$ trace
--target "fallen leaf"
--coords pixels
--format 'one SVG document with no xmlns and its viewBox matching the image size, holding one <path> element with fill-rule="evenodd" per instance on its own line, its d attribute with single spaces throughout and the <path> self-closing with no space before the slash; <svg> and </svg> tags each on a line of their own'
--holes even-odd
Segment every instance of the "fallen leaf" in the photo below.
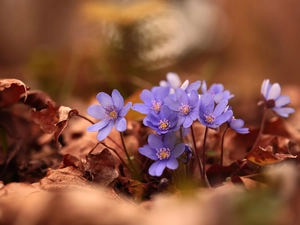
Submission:
<svg viewBox="0 0 300 225">
<path fill-rule="evenodd" d="M 22 101 L 26 104 L 30 106 L 32 107 L 30 108 L 34 108 L 38 111 L 42 111 L 40 110 L 47 108 L 48 106 L 47 102 L 50 101 L 52 105 L 56 105 L 55 101 L 46 93 L 40 90 L 31 90 L 27 92 L 27 97 L 25 100 L 25 96 L 20 99 L 20 101 Z"/>
<path fill-rule="evenodd" d="M 23 95 L 26 97 L 24 98 L 26 101 L 27 93 L 28 89 L 29 91 L 29 87 L 27 86 L 21 81 L 17 79 L 0 79 L 0 108 L 7 108 L 13 105 L 18 102 L 21 96 Z"/>
<path fill-rule="evenodd" d="M 47 108 L 40 111 L 36 111 L 36 109 L 31 109 L 31 114 L 33 121 L 39 125 L 44 132 L 49 133 L 53 133 L 57 129 L 56 125 L 59 121 L 59 112 L 58 114 L 59 107 L 55 107 L 49 100 L 47 103 L 48 107 Z"/>
<path fill-rule="evenodd" d="M 84 170 L 86 178 L 102 185 L 106 186 L 112 182 L 119 175 L 115 168 L 116 163 L 114 158 L 110 151 L 106 148 L 105 147 L 102 151 L 95 154 L 89 153 L 86 157 L 86 163 L 84 166 Z"/>
<path fill-rule="evenodd" d="M 64 131 L 68 124 L 70 119 L 75 115 L 78 115 L 78 111 L 65 106 L 58 106 L 60 107 L 54 106 L 50 101 L 47 102 L 48 107 L 45 109 L 41 109 L 43 110 L 37 112 L 35 108 L 31 109 L 31 115 L 35 123 L 36 123 L 40 126 L 43 131 L 50 134 L 54 132 L 54 139 L 59 149 L 61 146 L 58 140 L 59 137 L 63 131 Z"/>
<path fill-rule="evenodd" d="M 63 161 L 60 167 L 61 168 L 62 168 L 66 167 L 71 166 L 75 168 L 79 168 L 82 169 L 83 167 L 83 165 L 81 159 L 73 155 L 69 154 L 65 154 L 63 157 Z"/>
<path fill-rule="evenodd" d="M 269 165 L 267 164 L 272 164 L 280 162 L 280 160 L 273 154 L 273 150 L 272 146 L 267 146 L 265 149 L 259 146 L 251 150 L 245 157 L 248 161 L 252 162 L 260 166 Z"/>
<path fill-rule="evenodd" d="M 250 151 L 245 157 L 248 161 L 252 162 L 260 166 L 268 165 L 270 164 L 274 164 L 282 161 L 286 159 L 297 158 L 297 156 L 294 156 L 290 154 L 276 153 L 275 155 L 273 152 L 273 147 L 271 146 L 267 146 L 266 148 L 258 147 L 255 148 Z"/>
</svg>

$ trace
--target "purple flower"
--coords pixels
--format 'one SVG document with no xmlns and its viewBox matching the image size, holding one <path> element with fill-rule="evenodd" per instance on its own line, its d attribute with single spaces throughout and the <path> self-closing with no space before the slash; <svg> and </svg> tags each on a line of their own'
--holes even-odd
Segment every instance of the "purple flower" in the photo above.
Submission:
<svg viewBox="0 0 300 225">
<path fill-rule="evenodd" d="M 202 93 L 205 94 L 209 94 L 213 96 L 215 102 L 218 103 L 222 100 L 224 99 L 228 100 L 235 96 L 231 94 L 229 94 L 231 93 L 227 90 L 224 91 L 224 86 L 221 84 L 215 84 L 211 85 L 211 86 L 207 91 L 207 86 L 205 81 L 204 80 L 201 89 Z"/>
<path fill-rule="evenodd" d="M 169 94 L 170 90 L 170 88 L 160 87 L 153 87 L 151 91 L 147 90 L 143 90 L 141 94 L 140 95 L 141 100 L 145 103 L 144 104 L 140 103 L 137 103 L 132 106 L 132 109 L 139 112 L 143 114 L 147 114 L 151 111 L 153 111 L 156 113 L 158 113 L 164 103 L 164 98 Z"/>
<path fill-rule="evenodd" d="M 229 120 L 229 119 L 233 114 L 232 110 L 229 110 L 225 111 L 227 107 L 228 101 L 229 100 L 224 99 L 219 102 L 216 106 L 213 98 L 210 94 L 206 94 L 201 96 L 199 106 L 199 121 L 204 125 L 210 128 L 216 129 L 225 122 Z"/>
<path fill-rule="evenodd" d="M 241 119 L 235 119 L 233 115 L 227 122 L 231 129 L 235 130 L 238 133 L 245 134 L 249 133 L 249 129 L 247 128 L 243 128 L 244 124 L 244 121 Z"/>
<path fill-rule="evenodd" d="M 145 117 L 143 122 L 145 126 L 149 126 L 152 129 L 156 131 L 159 135 L 168 133 L 168 132 L 177 130 L 179 129 L 178 122 L 178 118 L 177 113 L 172 112 L 165 104 L 161 109 L 159 113 L 156 113 L 152 111 Z"/>
<path fill-rule="evenodd" d="M 295 112 L 294 108 L 288 107 L 282 107 L 290 103 L 290 99 L 289 96 L 284 95 L 280 95 L 281 93 L 281 88 L 279 84 L 275 82 L 272 86 L 269 82 L 269 79 L 265 79 L 262 84 L 261 89 L 261 94 L 263 95 L 266 108 L 271 108 L 274 112 L 283 117 L 288 117 L 289 115 L 290 114 Z"/>
<path fill-rule="evenodd" d="M 177 157 L 178 157 L 183 153 L 185 149 L 185 145 L 182 143 L 175 145 L 176 141 L 176 133 L 172 132 L 162 136 L 157 136 L 154 134 L 150 134 L 148 138 L 148 144 L 138 149 L 141 154 L 155 161 L 149 168 L 149 174 L 153 176 L 161 176 L 163 171 L 166 167 L 173 170 L 177 169 L 178 165 Z"/>
<path fill-rule="evenodd" d="M 198 110 L 199 97 L 197 91 L 193 90 L 191 92 L 189 96 L 185 91 L 180 88 L 177 88 L 175 92 L 175 99 L 172 98 L 174 97 L 167 97 L 165 100 L 165 105 L 166 105 L 173 111 L 177 113 L 179 118 L 178 125 L 183 125 L 184 128 L 187 128 L 191 126 L 193 122 L 194 121 L 198 118 L 199 108 Z"/>
<path fill-rule="evenodd" d="M 121 132 L 125 131 L 127 126 L 126 121 L 124 117 L 128 112 L 132 104 L 131 102 L 127 103 L 124 107 L 124 100 L 119 91 L 113 89 L 112 94 L 112 98 L 107 94 L 103 92 L 98 93 L 96 97 L 100 105 L 92 105 L 88 107 L 87 111 L 89 115 L 102 121 L 88 127 L 87 130 L 91 132 L 98 131 L 97 137 L 100 142 L 107 137 L 111 131 L 115 124 L 115 129 Z"/>
<path fill-rule="evenodd" d="M 228 119 L 227 123 L 230 128 L 234 130 L 238 133 L 245 134 L 249 133 L 249 129 L 247 128 L 243 128 L 244 125 L 244 121 L 241 119 L 236 119 L 234 118 L 236 117 L 232 116 Z M 231 106 L 229 106 L 225 109 L 224 113 L 225 112 L 229 110 L 232 110 Z"/>
</svg>

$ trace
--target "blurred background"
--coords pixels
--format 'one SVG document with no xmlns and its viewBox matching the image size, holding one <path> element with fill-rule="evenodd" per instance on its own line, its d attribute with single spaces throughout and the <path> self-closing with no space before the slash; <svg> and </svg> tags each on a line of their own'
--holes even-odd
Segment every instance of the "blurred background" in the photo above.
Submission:
<svg viewBox="0 0 300 225">
<path fill-rule="evenodd" d="M 17 78 L 22 80 L 33 89 L 41 89 L 47 92 L 60 103 L 71 106 L 74 99 L 85 101 L 92 98 L 100 91 L 110 92 L 117 87 L 125 97 L 141 89 L 151 87 L 164 78 L 167 72 L 175 72 L 184 80 L 196 81 L 205 79 L 210 86 L 213 82 L 222 83 L 235 95 L 232 104 L 238 117 L 247 114 L 246 123 L 260 122 L 257 118 L 257 102 L 260 97 L 260 86 L 264 78 L 270 78 L 272 83 L 278 82 L 282 85 L 284 93 L 292 96 L 292 106 L 300 104 L 298 87 L 300 66 L 300 25 L 300 2 L 296 0 L 255 1 L 251 0 L 150 0 L 138 1 L 122 0 L 99 1 L 75 0 L 1 0 L 0 5 L 0 78 Z"/>
</svg>

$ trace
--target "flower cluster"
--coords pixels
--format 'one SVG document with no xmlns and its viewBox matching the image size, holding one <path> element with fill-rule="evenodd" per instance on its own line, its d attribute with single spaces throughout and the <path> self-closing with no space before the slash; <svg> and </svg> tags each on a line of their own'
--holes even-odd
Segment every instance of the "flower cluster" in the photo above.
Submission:
<svg viewBox="0 0 300 225">
<path fill-rule="evenodd" d="M 97 139 L 101 141 L 106 138 L 114 127 L 118 131 L 123 132 L 126 128 L 126 119 L 124 118 L 130 108 L 144 115 L 143 124 L 155 131 L 155 134 L 150 134 L 148 138 L 148 144 L 138 149 L 140 153 L 154 161 L 148 171 L 151 176 L 161 176 L 166 167 L 172 170 L 177 169 L 179 160 L 186 165 L 193 156 L 197 158 L 197 151 L 195 142 L 193 152 L 188 143 L 184 143 L 183 138 L 192 128 L 192 124 L 196 121 L 200 122 L 206 129 L 212 129 L 218 131 L 220 126 L 225 123 L 227 126 L 223 134 L 230 128 L 238 133 L 245 134 L 249 133 L 249 129 L 244 127 L 244 120 L 233 117 L 233 111 L 227 102 L 234 96 L 220 84 L 214 84 L 208 88 L 205 81 L 198 81 L 191 83 L 187 80 L 182 83 L 178 75 L 174 73 L 167 73 L 167 81 L 161 81 L 160 86 L 156 86 L 149 90 L 143 90 L 139 96 L 143 103 L 136 103 L 132 106 L 131 101 L 124 106 L 124 99 L 117 90 L 113 90 L 111 97 L 105 93 L 101 92 L 97 95 L 97 99 L 100 105 L 91 105 L 88 109 L 88 114 L 101 121 L 88 127 L 88 131 L 98 131 Z M 279 84 L 270 85 L 269 80 L 264 80 L 261 88 L 261 92 L 264 98 L 263 103 L 266 109 L 271 109 L 279 115 L 285 117 L 294 112 L 294 108 L 284 107 L 291 101 L 288 96 L 280 95 L 281 91 Z M 202 155 L 206 155 L 204 146 Z M 197 92 L 200 88 L 201 93 Z"/>
<path fill-rule="evenodd" d="M 143 121 L 144 125 L 156 131 L 156 135 L 152 134 L 148 139 L 148 144 L 138 149 L 140 153 L 155 161 L 149 168 L 149 174 L 155 176 L 160 176 L 165 168 L 176 169 L 178 165 L 176 158 L 186 151 L 185 144 L 177 145 L 176 151 L 166 150 L 172 148 L 165 148 L 161 147 L 161 143 L 159 147 L 153 142 L 162 142 L 173 143 L 179 135 L 176 134 L 182 131 L 185 135 L 196 120 L 208 128 L 217 130 L 224 123 L 232 124 L 234 130 L 241 133 L 248 133 L 248 129 L 240 126 L 243 121 L 239 119 L 238 122 L 233 122 L 234 119 L 232 110 L 228 106 L 228 100 L 234 96 L 220 84 L 214 84 L 208 89 L 205 81 L 201 82 L 197 81 L 191 84 L 187 79 L 183 84 L 177 74 L 173 73 L 167 73 L 167 81 L 161 81 L 159 86 L 154 87 L 151 91 L 147 90 L 143 90 L 140 96 L 143 103 L 137 103 L 133 105 L 132 109 L 146 115 Z M 201 88 L 202 94 L 197 92 Z M 161 153 L 164 157 L 158 157 Z"/>
</svg>

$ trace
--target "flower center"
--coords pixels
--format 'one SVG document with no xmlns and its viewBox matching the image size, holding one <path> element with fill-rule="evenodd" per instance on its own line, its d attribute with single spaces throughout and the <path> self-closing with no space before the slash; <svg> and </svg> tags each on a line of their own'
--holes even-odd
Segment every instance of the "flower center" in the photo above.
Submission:
<svg viewBox="0 0 300 225">
<path fill-rule="evenodd" d="M 214 115 L 210 114 L 211 115 L 204 115 L 205 117 L 205 121 L 210 124 L 214 123 L 214 122 L 216 118 Z"/>
<path fill-rule="evenodd" d="M 266 107 L 269 108 L 274 108 L 275 106 L 275 100 L 274 99 L 270 99 L 266 101 Z"/>
<path fill-rule="evenodd" d="M 170 157 L 171 153 L 170 149 L 168 148 L 160 148 L 159 150 L 158 148 L 156 154 L 160 161 L 161 160 L 168 159 Z"/>
<path fill-rule="evenodd" d="M 152 105 L 151 109 L 155 111 L 157 113 L 160 111 L 162 103 L 161 100 L 155 101 L 157 100 L 153 100 L 151 101 Z"/>
<path fill-rule="evenodd" d="M 187 115 L 191 110 L 191 106 L 190 106 L 186 104 L 182 104 L 182 105 L 179 109 L 179 113 L 182 115 Z"/>
<path fill-rule="evenodd" d="M 113 106 L 109 106 L 111 107 L 106 108 L 106 113 L 108 118 L 106 119 L 111 120 L 115 120 L 118 116 L 118 114 L 116 108 Z"/>
<path fill-rule="evenodd" d="M 170 124 L 168 120 L 165 118 L 164 119 L 159 121 L 158 126 L 159 129 L 162 130 L 168 130 L 170 128 Z"/>
</svg>

